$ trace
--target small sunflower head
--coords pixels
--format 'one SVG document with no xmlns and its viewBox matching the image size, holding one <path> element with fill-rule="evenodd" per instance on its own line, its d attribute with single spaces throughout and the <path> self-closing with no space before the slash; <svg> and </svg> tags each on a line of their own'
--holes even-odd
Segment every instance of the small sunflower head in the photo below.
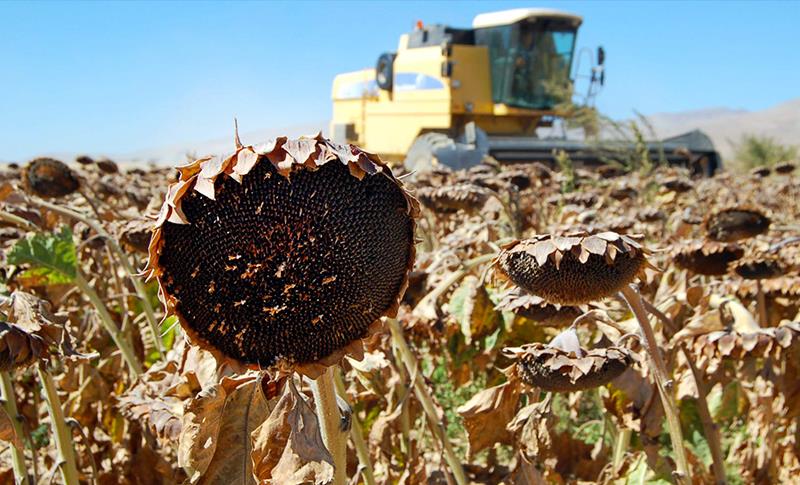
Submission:
<svg viewBox="0 0 800 485">
<path fill-rule="evenodd" d="M 612 295 L 630 283 L 650 265 L 647 259 L 649 251 L 638 242 L 639 237 L 633 237 L 611 232 L 592 234 L 580 232 L 562 236 L 550 235 L 538 235 L 526 240 L 514 242 L 506 246 L 496 260 L 497 269 L 520 288 L 549 302 L 565 305 L 578 305 L 601 299 Z"/>
<path fill-rule="evenodd" d="M 515 364 L 508 372 L 529 386 L 538 388 L 550 392 L 573 392 L 603 386 L 622 374 L 634 362 L 631 353 L 625 347 L 615 346 L 588 350 L 580 346 L 574 329 L 570 328 L 563 332 L 549 343 L 533 343 L 520 347 L 503 349 L 504 355 L 515 360 Z"/>
<path fill-rule="evenodd" d="M 732 242 L 753 237 L 765 233 L 769 228 L 771 223 L 770 218 L 765 215 L 762 211 L 754 208 L 736 206 L 723 209 L 708 215 L 704 222 L 704 227 L 707 235 L 710 239 L 722 242 Z"/>
<path fill-rule="evenodd" d="M 649 253 L 637 240 L 638 236 L 633 237 L 610 232 L 595 234 L 580 232 L 560 236 L 548 234 L 514 242 L 504 247 L 496 262 L 498 270 L 520 288 L 549 302 L 564 305 L 579 305 L 604 298 L 612 295 L 630 283 L 650 265 L 646 258 Z"/>
<path fill-rule="evenodd" d="M 76 192 L 80 186 L 80 181 L 76 174 L 64 163 L 58 160 L 50 158 L 37 158 L 28 163 L 24 169 L 22 179 L 26 191 L 43 198 L 53 198 L 62 197 Z"/>
<path fill-rule="evenodd" d="M 565 306 L 549 303 L 540 297 L 526 293 L 518 289 L 514 289 L 504 295 L 500 302 L 496 305 L 495 309 L 503 312 L 509 311 L 519 316 L 533 321 L 542 326 L 557 327 L 561 327 L 569 325 L 584 312 L 580 308 L 575 306 Z"/>
<path fill-rule="evenodd" d="M 794 162 L 790 162 L 786 161 L 788 162 L 783 162 L 775 165 L 774 168 L 775 173 L 779 174 L 786 175 L 790 174 L 794 172 L 796 168 L 796 164 Z"/>
<path fill-rule="evenodd" d="M 461 210 L 468 212 L 478 210 L 495 194 L 490 190 L 472 183 L 461 183 L 461 184 L 439 187 L 422 187 L 417 190 L 417 197 L 422 205 L 435 212 L 446 213 L 452 213 Z"/>
<path fill-rule="evenodd" d="M 744 254 L 744 249 L 736 244 L 725 244 L 712 241 L 693 241 L 680 247 L 674 255 L 673 260 L 677 266 L 697 274 L 713 276 L 717 276 L 726 274 L 731 263 L 741 258 Z"/>
<path fill-rule="evenodd" d="M 765 254 L 756 254 L 758 255 L 749 256 L 732 263 L 732 269 L 736 274 L 745 279 L 770 279 L 779 277 L 785 275 L 787 271 L 786 266 L 780 258 Z"/>
</svg>

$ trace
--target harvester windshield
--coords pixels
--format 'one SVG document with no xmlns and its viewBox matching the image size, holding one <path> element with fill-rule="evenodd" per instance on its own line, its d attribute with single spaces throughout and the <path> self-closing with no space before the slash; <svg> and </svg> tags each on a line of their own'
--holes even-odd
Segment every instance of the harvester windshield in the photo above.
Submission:
<svg viewBox="0 0 800 485">
<path fill-rule="evenodd" d="M 576 27 L 570 22 L 559 19 L 538 19 L 534 22 L 523 22 L 476 29 L 475 34 L 475 44 L 488 46 L 490 59 L 493 101 L 515 107 L 533 109 L 551 109 L 568 91 L 570 80 L 570 73 L 576 34 Z"/>
</svg>

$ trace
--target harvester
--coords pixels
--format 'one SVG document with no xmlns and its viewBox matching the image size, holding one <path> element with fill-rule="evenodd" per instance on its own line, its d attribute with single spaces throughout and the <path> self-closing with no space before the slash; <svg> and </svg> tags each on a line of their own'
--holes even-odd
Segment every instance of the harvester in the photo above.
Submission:
<svg viewBox="0 0 800 485">
<path fill-rule="evenodd" d="M 588 79 L 588 88 L 580 103 L 589 106 L 605 80 L 605 52 L 600 46 L 595 53 L 588 49 L 590 75 L 580 74 L 573 65 L 577 32 L 582 22 L 581 16 L 550 9 L 515 9 L 476 15 L 471 28 L 456 28 L 443 25 L 423 25 L 420 21 L 412 32 L 401 34 L 397 50 L 380 55 L 375 68 L 340 74 L 334 78 L 332 93 L 333 102 L 332 137 L 338 141 L 355 143 L 387 160 L 404 163 L 406 169 L 412 171 L 430 170 L 438 165 L 455 169 L 468 168 L 480 163 L 488 154 L 502 162 L 554 161 L 557 153 L 563 151 L 574 161 L 588 165 L 607 162 L 620 149 L 636 149 L 623 143 L 595 143 L 583 138 L 537 136 L 537 130 L 553 126 L 554 121 L 569 116 L 562 107 L 567 96 L 573 104 L 575 78 L 580 75 Z M 674 138 L 645 143 L 653 159 L 663 158 L 670 163 L 687 165 L 710 176 L 719 167 L 720 159 L 709 138 L 697 130 Z"/>
</svg>

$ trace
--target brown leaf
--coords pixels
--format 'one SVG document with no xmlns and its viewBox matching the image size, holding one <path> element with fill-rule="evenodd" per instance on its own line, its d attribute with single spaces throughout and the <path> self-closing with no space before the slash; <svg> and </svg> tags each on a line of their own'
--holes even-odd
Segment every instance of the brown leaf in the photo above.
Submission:
<svg viewBox="0 0 800 485">
<path fill-rule="evenodd" d="M 68 318 L 52 313 L 50 303 L 31 294 L 20 291 L 14 291 L 11 295 L 10 304 L 4 309 L 7 313 L 7 319 L 26 332 L 39 338 L 49 345 L 57 347 L 63 356 L 74 359 L 88 359 L 93 355 L 77 353 L 74 348 L 69 334 L 64 327 Z"/>
<path fill-rule="evenodd" d="M 185 469 L 193 482 L 198 480 L 205 473 L 215 453 L 225 402 L 225 389 L 221 386 L 215 386 L 200 393 L 189 403 L 185 410 L 183 420 L 183 432 L 180 438 L 178 452 L 178 464 Z"/>
<path fill-rule="evenodd" d="M 468 401 L 456 410 L 462 416 L 469 440 L 468 453 L 470 457 L 476 453 L 497 443 L 511 443 L 513 439 L 512 435 L 506 428 L 508 424 L 514 417 L 519 399 L 519 386 L 515 383 L 507 382 L 501 385 L 480 391 Z"/>
<path fill-rule="evenodd" d="M 496 311 L 485 287 L 476 276 L 468 275 L 458 289 L 454 292 L 448 305 L 449 311 L 457 320 L 468 344 L 475 338 L 479 338 L 494 332 L 501 322 L 501 315 Z"/>
<path fill-rule="evenodd" d="M 381 411 L 371 426 L 369 434 L 369 444 L 371 449 L 371 453 L 376 459 L 380 459 L 380 455 L 391 456 L 393 451 L 392 448 L 392 437 L 397 435 L 398 431 L 396 424 L 398 419 L 402 413 L 404 407 L 408 403 L 401 403 L 392 410 L 387 410 Z"/>
<path fill-rule="evenodd" d="M 186 469 L 192 483 L 242 485 L 254 483 L 250 453 L 250 435 L 266 418 L 274 404 L 267 401 L 261 390 L 260 378 L 252 372 L 240 376 L 223 378 L 220 385 L 204 390 L 188 405 L 184 417 L 184 432 L 181 438 L 178 453 L 179 464 Z"/>
<path fill-rule="evenodd" d="M 534 465 L 534 464 L 526 459 L 523 454 L 519 454 L 516 467 L 504 482 L 502 484 L 527 485 L 543 485 L 547 483 L 546 479 L 538 469 Z"/>
<path fill-rule="evenodd" d="M 291 382 L 285 386 L 283 394 L 269 418 L 251 434 L 252 446 L 253 450 L 250 454 L 254 475 L 259 483 L 281 485 L 298 485 L 306 483 L 323 484 L 333 480 L 333 459 L 322 440 L 319 422 L 314 411 Z"/>
<path fill-rule="evenodd" d="M 12 421 L 13 417 L 9 416 L 4 407 L 0 407 L 0 440 L 5 441 L 10 443 L 18 449 L 23 450 L 23 443 L 21 437 L 17 434 Z"/>
</svg>

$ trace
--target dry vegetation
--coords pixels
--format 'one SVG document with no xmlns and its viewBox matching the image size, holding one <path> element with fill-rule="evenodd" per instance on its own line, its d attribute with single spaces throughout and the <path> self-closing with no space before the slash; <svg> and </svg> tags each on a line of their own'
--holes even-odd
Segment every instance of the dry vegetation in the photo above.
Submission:
<svg viewBox="0 0 800 485">
<path fill-rule="evenodd" d="M 230 158 L 203 160 L 179 168 L 120 169 L 114 162 L 81 157 L 71 167 L 48 159 L 5 168 L 0 176 L 0 230 L 4 259 L 0 296 L 1 482 L 133 484 L 182 483 L 329 483 L 346 474 L 351 483 L 451 484 L 628 483 L 796 483 L 800 474 L 800 291 L 799 184 L 791 163 L 748 174 L 696 179 L 682 169 L 643 162 L 634 172 L 620 169 L 585 170 L 561 159 L 562 171 L 536 163 L 501 167 L 492 160 L 470 171 L 420 173 L 398 182 L 376 157 L 318 139 L 282 140 L 267 146 L 241 147 Z"/>
</svg>

